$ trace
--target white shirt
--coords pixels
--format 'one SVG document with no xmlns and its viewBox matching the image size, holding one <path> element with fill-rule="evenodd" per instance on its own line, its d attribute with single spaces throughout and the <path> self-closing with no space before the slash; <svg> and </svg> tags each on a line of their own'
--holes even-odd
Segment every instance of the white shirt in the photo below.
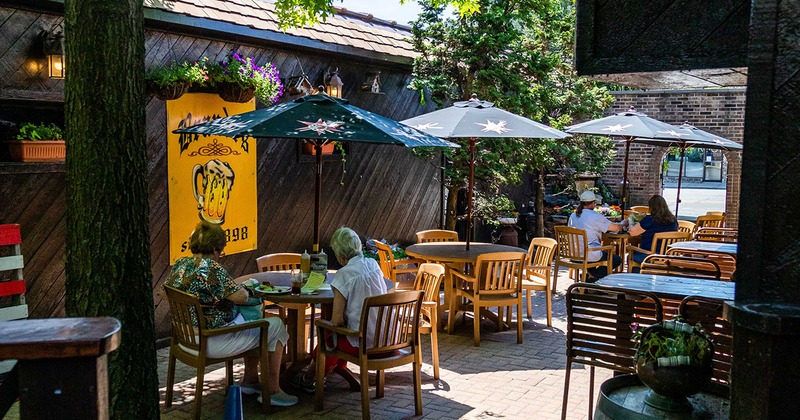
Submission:
<svg viewBox="0 0 800 420">
<path fill-rule="evenodd" d="M 602 233 L 606 232 L 612 223 L 605 217 L 593 210 L 587 209 L 583 209 L 580 218 L 575 212 L 570 216 L 568 224 L 569 226 L 585 230 L 587 235 L 588 245 L 589 248 L 596 248 L 601 246 L 602 237 Z M 587 261 L 592 262 L 599 261 L 602 256 L 602 251 L 590 251 Z"/>
<path fill-rule="evenodd" d="M 383 274 L 375 260 L 361 256 L 357 256 L 350 259 L 346 265 L 337 271 L 331 286 L 340 292 L 346 300 L 344 319 L 346 329 L 359 330 L 363 305 L 366 298 L 388 293 Z M 373 343 L 373 335 L 376 323 L 376 314 L 371 313 L 368 319 L 368 326 L 367 347 L 371 347 Z M 358 338 L 347 337 L 353 346 L 358 346 Z"/>
</svg>

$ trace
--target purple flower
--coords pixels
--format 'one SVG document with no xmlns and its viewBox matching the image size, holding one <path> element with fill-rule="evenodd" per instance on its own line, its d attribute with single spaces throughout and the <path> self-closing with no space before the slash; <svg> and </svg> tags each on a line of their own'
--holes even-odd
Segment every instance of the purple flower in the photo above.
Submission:
<svg viewBox="0 0 800 420">
<path fill-rule="evenodd" d="M 632 331 L 635 332 L 637 331 L 640 325 L 637 323 L 632 323 L 631 326 L 630 325 Z"/>
</svg>

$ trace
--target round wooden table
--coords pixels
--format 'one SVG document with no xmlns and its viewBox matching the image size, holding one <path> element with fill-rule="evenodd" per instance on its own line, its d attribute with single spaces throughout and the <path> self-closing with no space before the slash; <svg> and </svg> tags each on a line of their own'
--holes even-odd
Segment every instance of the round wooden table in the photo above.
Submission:
<svg viewBox="0 0 800 420">
<path fill-rule="evenodd" d="M 464 264 L 470 264 L 474 265 L 478 257 L 483 254 L 498 252 L 528 252 L 524 249 L 512 246 L 498 244 L 475 242 L 470 242 L 470 249 L 466 250 L 466 242 L 431 242 L 414 244 L 405 249 L 407 255 L 429 261 L 441 263 L 445 266 L 446 285 L 445 290 L 445 303 L 450 313 L 448 317 L 448 332 L 452 332 L 456 310 L 456 285 L 447 263 Z M 440 306 L 439 319 L 443 319 L 444 308 Z"/>
</svg>

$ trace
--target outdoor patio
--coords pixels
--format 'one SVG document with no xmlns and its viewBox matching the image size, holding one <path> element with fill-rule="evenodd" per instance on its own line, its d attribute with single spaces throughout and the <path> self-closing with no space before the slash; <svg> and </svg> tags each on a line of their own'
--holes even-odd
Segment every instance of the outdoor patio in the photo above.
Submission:
<svg viewBox="0 0 800 420">
<path fill-rule="evenodd" d="M 430 363 L 430 339 L 422 336 L 423 356 L 422 382 L 424 419 L 462 419 L 519 418 L 560 419 L 565 362 L 565 316 L 564 291 L 571 283 L 563 269 L 560 273 L 557 292 L 553 300 L 553 328 L 546 327 L 543 293 L 535 293 L 533 299 L 534 319 L 524 319 L 524 343 L 517 346 L 515 328 L 499 333 L 491 322 L 484 320 L 480 348 L 472 345 L 471 320 L 463 327 L 458 321 L 455 335 L 439 334 L 441 381 L 435 381 Z M 287 408 L 273 408 L 270 418 L 301 418 L 352 419 L 360 416 L 360 393 L 349 391 L 341 377 L 332 374 L 326 385 L 324 412 L 313 412 L 313 395 L 300 394 L 300 404 Z M 385 398 L 370 400 L 372 417 L 378 419 L 414 418 L 411 366 L 386 372 Z M 166 348 L 158 351 L 158 369 L 163 419 L 191 418 L 195 381 L 193 369 L 177 362 L 175 400 L 170 410 L 163 407 L 168 352 Z M 221 419 L 224 411 L 224 366 L 218 365 L 207 370 L 202 412 L 203 418 Z M 573 368 L 568 419 L 587 419 L 589 370 L 575 364 Z M 259 410 L 255 397 L 243 396 L 244 418 L 267 418 Z M 611 371 L 597 368 L 596 392 L 601 382 L 611 376 Z M 234 366 L 238 381 L 243 364 Z M 357 366 L 350 366 L 357 373 Z"/>
</svg>

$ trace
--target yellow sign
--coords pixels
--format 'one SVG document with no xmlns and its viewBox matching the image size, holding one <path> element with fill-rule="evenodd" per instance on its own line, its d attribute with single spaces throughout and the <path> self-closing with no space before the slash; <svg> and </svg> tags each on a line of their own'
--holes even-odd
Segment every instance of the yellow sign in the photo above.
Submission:
<svg viewBox="0 0 800 420">
<path fill-rule="evenodd" d="M 256 143 L 254 138 L 237 139 L 221 136 L 203 136 L 171 133 L 173 130 L 227 116 L 255 110 L 255 100 L 244 103 L 225 102 L 217 94 L 189 93 L 176 100 L 167 101 L 167 143 L 170 232 L 170 265 L 181 257 L 191 255 L 188 246 L 188 239 L 198 222 L 202 220 L 221 225 L 227 235 L 227 245 L 224 252 L 228 255 L 257 249 Z"/>
</svg>

